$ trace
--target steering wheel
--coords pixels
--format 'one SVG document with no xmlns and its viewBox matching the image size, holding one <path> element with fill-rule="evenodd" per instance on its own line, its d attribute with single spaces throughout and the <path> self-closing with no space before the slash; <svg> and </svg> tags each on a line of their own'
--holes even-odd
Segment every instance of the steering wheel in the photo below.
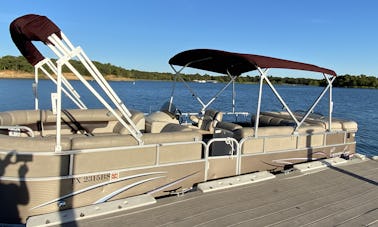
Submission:
<svg viewBox="0 0 378 227">
<path fill-rule="evenodd" d="M 175 118 L 179 121 L 180 125 L 184 120 L 182 116 L 182 111 L 177 108 L 176 108 L 174 112 Z"/>
</svg>

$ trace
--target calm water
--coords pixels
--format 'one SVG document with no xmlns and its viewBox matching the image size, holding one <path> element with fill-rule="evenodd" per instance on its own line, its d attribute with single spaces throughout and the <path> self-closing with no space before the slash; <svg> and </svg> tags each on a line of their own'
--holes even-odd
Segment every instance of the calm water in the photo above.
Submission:
<svg viewBox="0 0 378 227">
<path fill-rule="evenodd" d="M 359 128 L 357 135 L 357 150 L 361 153 L 378 155 L 378 146 L 375 141 L 378 141 L 378 106 L 375 101 L 378 100 L 378 90 L 370 89 L 355 89 L 333 88 L 334 112 L 334 117 L 349 119 L 358 122 Z M 116 91 L 129 108 L 136 109 L 146 112 L 158 110 L 164 102 L 168 101 L 170 96 L 173 83 L 169 82 L 145 81 L 137 81 L 136 83 L 130 82 L 111 82 L 111 85 Z M 34 98 L 31 86 L 33 80 L 20 80 L 0 79 L 0 111 L 20 109 L 34 109 Z M 283 96 L 289 107 L 293 110 L 306 110 L 315 100 L 319 95 L 323 88 L 306 86 L 277 86 L 278 92 Z M 256 112 L 256 108 L 258 93 L 258 85 L 242 84 L 235 85 L 236 91 L 236 110 L 241 111 Z M 174 103 L 183 112 L 197 112 L 201 109 L 197 101 L 185 87 L 182 83 L 176 85 Z M 191 83 L 193 89 L 202 99 L 206 104 L 224 84 L 209 84 Z M 50 93 L 55 91 L 52 82 L 45 80 L 41 80 L 39 86 L 40 108 L 46 108 L 51 109 Z M 277 110 L 282 110 L 282 107 L 268 87 L 264 87 L 264 96 L 262 102 L 262 111 Z M 231 111 L 231 98 L 232 91 L 230 86 L 210 107 L 226 111 Z M 71 82 L 77 90 L 88 107 L 97 108 L 102 108 L 102 105 L 76 81 Z M 328 113 L 328 95 L 326 95 L 314 111 L 327 115 Z M 63 102 L 64 108 L 75 108 L 74 104 L 66 98 Z"/>
</svg>

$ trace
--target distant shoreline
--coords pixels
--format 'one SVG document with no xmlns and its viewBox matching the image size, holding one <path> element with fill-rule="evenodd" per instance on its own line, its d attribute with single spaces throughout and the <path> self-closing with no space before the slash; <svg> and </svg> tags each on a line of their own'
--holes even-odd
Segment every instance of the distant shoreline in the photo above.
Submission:
<svg viewBox="0 0 378 227">
<path fill-rule="evenodd" d="M 10 70 L 0 70 L 0 79 L 34 79 L 34 74 L 32 73 L 22 71 Z M 104 75 L 104 78 L 108 81 L 123 81 L 130 82 L 142 80 L 153 81 L 169 81 L 162 79 L 154 79 L 142 78 L 138 79 L 118 76 L 114 75 Z M 360 86 L 352 84 L 346 84 L 339 86 L 334 82 L 333 87 L 346 88 L 350 88 L 373 89 L 378 89 L 378 86 Z M 80 80 L 72 73 L 64 73 L 65 78 L 68 80 Z M 275 83 L 275 81 L 270 81 L 275 84 L 288 85 L 292 85 L 315 86 L 321 86 L 319 85 L 304 84 L 280 83 Z M 41 73 L 38 79 L 41 80 L 49 79 L 45 74 Z M 255 82 L 244 81 L 236 83 L 249 84 L 256 84 Z M 83 76 L 87 80 L 93 80 L 93 77 L 87 76 Z M 345 77 L 358 78 L 355 76 L 351 76 L 339 76 L 339 78 Z M 378 81 L 378 78 L 374 79 Z M 220 80 L 219 83 L 223 83 Z M 354 81 L 357 83 L 360 81 Z"/>
<path fill-rule="evenodd" d="M 32 73 L 25 72 L 21 71 L 7 70 L 0 70 L 0 79 L 34 79 L 34 74 Z M 135 81 L 135 79 L 128 78 L 124 77 L 118 77 L 114 75 L 104 75 L 105 79 L 111 81 Z M 65 77 L 69 80 L 78 80 L 78 78 L 72 73 L 64 73 Z M 49 79 L 44 74 L 40 74 L 39 80 L 40 79 Z M 84 77 L 86 80 L 90 79 L 93 77 L 85 76 Z"/>
</svg>

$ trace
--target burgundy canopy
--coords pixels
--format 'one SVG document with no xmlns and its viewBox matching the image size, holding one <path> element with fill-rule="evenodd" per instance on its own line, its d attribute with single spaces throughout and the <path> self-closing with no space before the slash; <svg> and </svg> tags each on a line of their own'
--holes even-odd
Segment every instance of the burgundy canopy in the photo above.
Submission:
<svg viewBox="0 0 378 227">
<path fill-rule="evenodd" d="M 264 68 L 279 68 L 288 69 L 303 70 L 324 73 L 329 75 L 336 76 L 336 73 L 332 70 L 309 64 L 275 58 L 257 55 L 236 53 L 217 50 L 205 49 L 195 49 L 182 52 L 176 55 L 169 60 L 169 64 L 173 65 L 186 66 L 193 68 L 226 74 L 228 72 L 234 75 L 239 75 L 243 73 L 257 69 L 257 67 Z"/>
<path fill-rule="evenodd" d="M 60 29 L 50 20 L 47 17 L 33 14 L 29 14 L 20 17 L 14 20 L 10 25 L 10 31 L 12 39 L 15 44 L 23 55 L 28 61 L 28 62 L 34 66 L 36 64 L 40 61 L 44 59 L 43 55 L 39 52 L 37 48 L 33 45 L 32 41 L 41 41 L 45 43 L 50 43 L 47 38 L 52 34 L 57 34 L 59 38 L 61 38 Z"/>
</svg>

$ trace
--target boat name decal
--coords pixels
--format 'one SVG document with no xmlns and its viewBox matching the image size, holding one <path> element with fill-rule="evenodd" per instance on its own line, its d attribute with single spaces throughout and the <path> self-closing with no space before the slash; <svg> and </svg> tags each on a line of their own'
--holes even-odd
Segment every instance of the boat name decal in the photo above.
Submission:
<svg viewBox="0 0 378 227">
<path fill-rule="evenodd" d="M 73 184 L 87 183 L 90 182 L 98 182 L 109 181 L 111 182 L 120 178 L 120 173 L 118 172 L 111 172 L 109 173 L 94 175 L 85 176 L 72 178 Z"/>
</svg>

